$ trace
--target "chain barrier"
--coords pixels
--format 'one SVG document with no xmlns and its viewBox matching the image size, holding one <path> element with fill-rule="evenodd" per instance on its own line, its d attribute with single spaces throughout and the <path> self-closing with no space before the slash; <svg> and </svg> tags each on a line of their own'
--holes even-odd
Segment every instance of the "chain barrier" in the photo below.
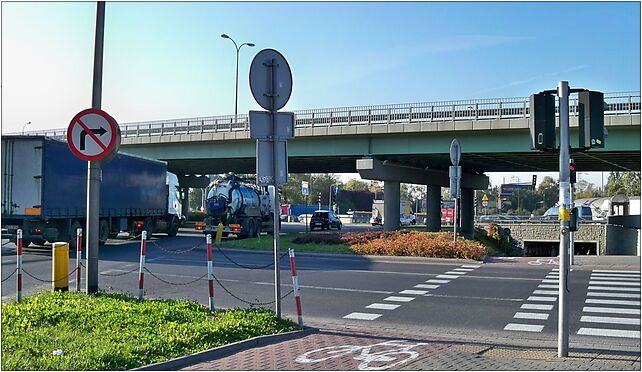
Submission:
<svg viewBox="0 0 642 372">
<path fill-rule="evenodd" d="M 111 277 L 115 277 L 127 275 L 139 270 L 139 267 L 136 267 L 131 270 L 126 272 L 114 274 L 98 273 L 101 275 Z"/>
<path fill-rule="evenodd" d="M 17 272 L 17 268 L 15 268 L 10 275 L 5 278 L 0 281 L 3 282 L 4 282 L 10 278 Z"/>
<path fill-rule="evenodd" d="M 161 250 L 161 251 L 172 254 L 182 254 L 190 252 L 195 250 L 200 247 L 204 246 L 206 244 L 202 243 L 198 244 L 190 248 L 183 250 L 169 250 L 165 248 L 164 248 L 154 241 L 147 240 L 149 244 L 150 243 Z"/>
<path fill-rule="evenodd" d="M 212 275 L 214 279 L 224 291 L 234 298 L 248 305 L 253 306 L 261 306 L 274 304 L 276 300 L 274 300 L 267 302 L 253 302 L 245 300 L 235 295 L 222 284 L 214 274 L 212 274 Z M 280 298 L 283 299 L 285 298 L 294 292 L 294 289 L 289 292 Z"/>
<path fill-rule="evenodd" d="M 194 280 L 188 282 L 182 283 L 175 283 L 164 280 L 155 275 L 154 273 L 150 271 L 145 267 L 144 266 L 144 270 L 152 276 L 158 280 L 166 284 L 179 286 L 188 285 L 196 282 L 204 278 L 208 275 L 207 273 L 200 277 Z"/>
<path fill-rule="evenodd" d="M 266 265 L 262 266 L 249 266 L 241 264 L 235 261 L 225 254 L 225 253 L 221 248 L 221 247 L 217 245 L 216 247 L 228 261 L 232 262 L 233 264 L 242 268 L 249 269 L 264 269 L 274 265 L 274 261 Z M 288 253 L 282 253 L 280 257 L 281 259 L 288 255 Z"/>
<path fill-rule="evenodd" d="M 53 280 L 44 280 L 36 277 L 28 272 L 23 268 L 22 270 L 25 274 L 34 279 L 41 282 L 48 283 L 52 283 L 56 282 L 60 280 L 68 279 L 70 276 L 76 272 L 77 268 L 76 268 L 64 277 L 55 279 Z"/>
</svg>

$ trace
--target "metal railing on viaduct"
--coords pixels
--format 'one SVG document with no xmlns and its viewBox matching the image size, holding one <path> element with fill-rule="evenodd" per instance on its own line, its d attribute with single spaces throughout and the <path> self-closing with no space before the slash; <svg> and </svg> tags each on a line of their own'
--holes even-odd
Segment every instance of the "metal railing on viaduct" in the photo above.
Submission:
<svg viewBox="0 0 642 372">
<path fill-rule="evenodd" d="M 524 97 L 511 98 L 466 100 L 363 106 L 301 110 L 295 111 L 295 128 L 303 128 L 337 126 L 390 125 L 413 123 L 516 119 L 529 117 L 529 97 Z M 120 124 L 122 137 L 160 136 L 174 134 L 193 134 L 232 131 L 249 131 L 248 114 L 240 114 L 236 121 L 233 115 L 188 118 L 127 123 Z M 640 91 L 636 92 L 625 92 L 605 93 L 605 115 L 613 115 L 640 114 Z M 24 134 L 36 134 L 62 138 L 66 137 L 66 128 L 60 129 L 28 132 Z M 570 116 L 578 116 L 577 98 L 570 99 Z"/>
</svg>

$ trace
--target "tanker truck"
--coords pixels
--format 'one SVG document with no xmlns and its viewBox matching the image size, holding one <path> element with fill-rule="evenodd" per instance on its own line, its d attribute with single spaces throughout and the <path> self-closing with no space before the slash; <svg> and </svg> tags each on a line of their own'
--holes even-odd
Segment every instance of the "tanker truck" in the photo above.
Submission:
<svg viewBox="0 0 642 372">
<path fill-rule="evenodd" d="M 223 238 L 233 233 L 240 238 L 257 237 L 263 230 L 272 235 L 274 230 L 273 197 L 267 192 L 266 188 L 259 187 L 245 181 L 230 172 L 220 180 L 213 181 L 207 188 L 206 209 L 206 216 L 203 223 L 196 224 L 196 229 L 202 229 L 205 234 L 215 235 L 219 223 L 223 224 Z"/>
</svg>

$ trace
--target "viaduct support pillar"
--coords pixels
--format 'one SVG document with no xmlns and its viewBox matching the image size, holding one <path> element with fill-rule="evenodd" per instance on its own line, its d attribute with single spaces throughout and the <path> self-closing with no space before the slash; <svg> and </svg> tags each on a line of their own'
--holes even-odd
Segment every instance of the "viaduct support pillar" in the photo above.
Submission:
<svg viewBox="0 0 642 372">
<path fill-rule="evenodd" d="M 461 188 L 460 205 L 460 230 L 461 234 L 468 239 L 472 239 L 474 236 L 474 190 L 469 188 Z"/>
<path fill-rule="evenodd" d="M 181 192 L 182 196 L 181 200 L 182 204 L 182 214 L 187 218 L 189 218 L 189 188 L 185 187 L 181 188 Z"/>
<path fill-rule="evenodd" d="M 426 195 L 427 201 L 427 212 L 426 231 L 431 232 L 439 232 L 441 228 L 441 186 L 427 185 L 427 191 Z"/>
<path fill-rule="evenodd" d="M 384 231 L 394 231 L 400 228 L 400 181 L 384 181 Z"/>
</svg>

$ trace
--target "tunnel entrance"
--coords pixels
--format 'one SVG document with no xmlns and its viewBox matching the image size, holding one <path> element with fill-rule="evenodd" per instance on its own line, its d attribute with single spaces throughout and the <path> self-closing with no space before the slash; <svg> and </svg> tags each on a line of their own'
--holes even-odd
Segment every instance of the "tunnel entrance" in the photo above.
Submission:
<svg viewBox="0 0 642 372">
<path fill-rule="evenodd" d="M 524 241 L 524 256 L 531 257 L 554 257 L 558 255 L 559 245 L 559 241 Z M 597 255 L 597 242 L 575 242 L 574 247 L 574 255 Z"/>
</svg>

